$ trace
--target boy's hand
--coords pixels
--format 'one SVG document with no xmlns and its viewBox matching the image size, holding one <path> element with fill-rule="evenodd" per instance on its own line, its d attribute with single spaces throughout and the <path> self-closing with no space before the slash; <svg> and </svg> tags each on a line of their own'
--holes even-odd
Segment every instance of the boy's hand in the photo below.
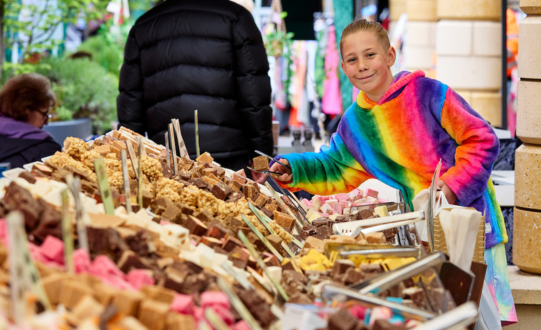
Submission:
<svg viewBox="0 0 541 330">
<path fill-rule="evenodd" d="M 274 172 L 285 173 L 281 175 L 271 174 L 269 175 L 271 175 L 277 180 L 282 182 L 287 183 L 292 181 L 292 170 L 287 167 L 285 167 L 280 164 L 276 162 L 270 167 L 270 171 Z M 289 165 L 289 162 L 285 159 L 279 159 L 280 162 L 285 165 Z"/>
<path fill-rule="evenodd" d="M 456 194 L 451 190 L 443 180 L 439 180 L 438 183 L 437 183 L 441 190 L 441 194 L 442 192 L 445 196 L 449 204 L 456 204 L 457 198 Z"/>
</svg>

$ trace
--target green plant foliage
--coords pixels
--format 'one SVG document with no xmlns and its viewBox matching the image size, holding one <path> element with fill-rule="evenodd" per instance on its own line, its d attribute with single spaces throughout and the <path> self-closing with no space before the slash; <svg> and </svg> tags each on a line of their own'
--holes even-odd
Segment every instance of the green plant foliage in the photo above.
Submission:
<svg viewBox="0 0 541 330">
<path fill-rule="evenodd" d="M 97 63 L 86 59 L 66 59 L 50 58 L 41 61 L 40 65 L 35 71 L 47 77 L 52 81 L 52 87 L 57 97 L 57 108 L 54 113 L 59 120 L 66 120 L 84 118 L 90 118 L 93 123 L 93 130 L 95 134 L 102 134 L 111 129 L 111 123 L 117 119 L 116 108 L 116 99 L 118 95 L 118 78 L 106 70 Z"/>
<path fill-rule="evenodd" d="M 123 48 L 110 40 L 104 34 L 99 34 L 99 35 L 88 38 L 85 42 L 81 44 L 77 51 L 89 52 L 92 56 L 92 59 L 108 71 L 116 76 L 119 76 L 120 70 L 123 60 Z"/>
<path fill-rule="evenodd" d="M 2 85 L 10 78 L 17 75 L 36 72 L 38 70 L 49 70 L 52 68 L 48 64 L 40 63 L 36 64 L 26 63 L 22 64 L 5 62 L 2 66 Z"/>
<path fill-rule="evenodd" d="M 52 38 L 55 30 L 64 24 L 75 23 L 79 17 L 84 17 L 88 20 L 95 20 L 101 18 L 109 1 L 105 0 L 43 0 L 43 6 L 38 6 L 32 3 L 26 4 L 19 0 L 2 0 L 0 6 L 4 6 L 4 16 L 1 29 L 5 37 L 4 41 L 7 47 L 12 49 L 15 43 L 23 41 L 22 47 L 23 51 L 21 58 L 21 63 L 26 59 L 27 55 L 36 52 L 40 52 L 46 50 L 51 50 L 63 41 Z"/>
</svg>

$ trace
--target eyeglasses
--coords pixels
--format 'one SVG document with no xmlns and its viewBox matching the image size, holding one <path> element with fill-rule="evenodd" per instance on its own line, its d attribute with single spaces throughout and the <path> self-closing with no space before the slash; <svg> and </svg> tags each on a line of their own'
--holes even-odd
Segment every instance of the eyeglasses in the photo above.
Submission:
<svg viewBox="0 0 541 330">
<path fill-rule="evenodd" d="M 44 124 L 47 124 L 49 120 L 52 116 L 49 112 L 50 112 L 51 107 L 48 107 L 46 111 L 34 110 L 37 112 L 41 114 L 44 118 Z"/>
</svg>

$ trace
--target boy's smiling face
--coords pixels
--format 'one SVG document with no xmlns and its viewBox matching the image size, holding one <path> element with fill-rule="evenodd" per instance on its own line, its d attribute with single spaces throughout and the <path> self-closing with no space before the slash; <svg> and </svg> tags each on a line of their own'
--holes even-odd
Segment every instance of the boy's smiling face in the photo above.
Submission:
<svg viewBox="0 0 541 330">
<path fill-rule="evenodd" d="M 341 65 L 344 72 L 354 86 L 359 89 L 365 92 L 368 97 L 373 101 L 378 102 L 389 87 L 392 82 L 393 78 L 390 68 L 394 63 L 396 58 L 396 53 L 393 47 L 385 50 L 374 32 L 370 31 L 359 31 L 346 37 L 343 41 L 341 49 L 342 55 Z"/>
</svg>

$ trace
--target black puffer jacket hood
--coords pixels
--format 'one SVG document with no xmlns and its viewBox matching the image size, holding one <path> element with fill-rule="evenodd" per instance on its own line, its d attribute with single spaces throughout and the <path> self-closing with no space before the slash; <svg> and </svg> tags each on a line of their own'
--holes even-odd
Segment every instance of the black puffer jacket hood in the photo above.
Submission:
<svg viewBox="0 0 541 330">
<path fill-rule="evenodd" d="M 125 58 L 120 77 L 120 94 L 117 100 L 119 123 L 141 134 L 147 133 L 149 138 L 158 143 L 164 144 L 164 135 L 172 118 L 179 118 L 182 135 L 191 156 L 195 156 L 195 139 L 194 110 L 198 110 L 201 153 L 207 151 L 217 158 L 249 157 L 255 148 L 272 155 L 272 111 L 270 107 L 271 89 L 268 73 L 269 67 L 261 36 L 250 13 L 242 7 L 228 0 L 169 0 L 157 6 L 139 18 L 130 32 L 125 49 Z"/>
</svg>

